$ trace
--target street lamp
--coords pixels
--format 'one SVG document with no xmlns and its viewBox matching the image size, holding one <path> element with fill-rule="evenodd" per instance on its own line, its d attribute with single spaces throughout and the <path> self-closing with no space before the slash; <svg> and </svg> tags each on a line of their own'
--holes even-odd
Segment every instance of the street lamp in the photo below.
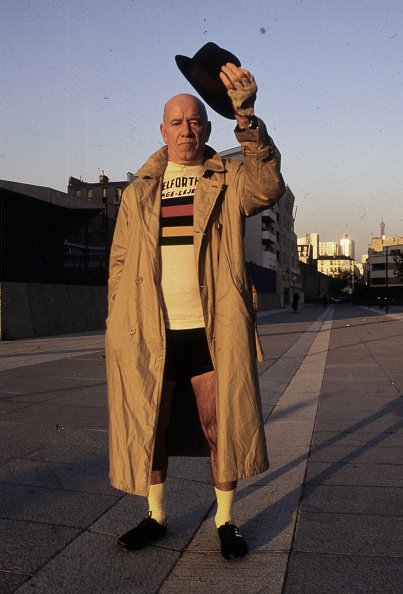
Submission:
<svg viewBox="0 0 403 594">
<path fill-rule="evenodd" d="M 388 314 L 388 305 L 389 301 L 388 297 L 388 290 L 389 286 L 388 279 L 388 247 L 390 246 L 385 246 L 385 252 L 386 256 L 385 263 L 385 313 Z"/>
</svg>

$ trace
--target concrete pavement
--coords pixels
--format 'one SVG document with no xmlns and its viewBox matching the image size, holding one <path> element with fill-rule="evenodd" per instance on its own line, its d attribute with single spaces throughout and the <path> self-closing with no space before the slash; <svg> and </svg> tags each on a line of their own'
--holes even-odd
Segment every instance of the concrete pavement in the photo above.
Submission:
<svg viewBox="0 0 403 594">
<path fill-rule="evenodd" d="M 302 306 L 297 314 L 289 310 L 259 315 L 260 332 L 267 358 L 259 369 L 271 465 L 269 472 L 240 483 L 235 508 L 236 519 L 251 548 L 249 556 L 237 562 L 228 562 L 221 558 L 214 525 L 214 494 L 206 459 L 172 459 L 168 481 L 169 527 L 167 536 L 156 545 L 135 554 L 118 550 L 115 538 L 145 516 L 145 500 L 113 490 L 108 483 L 107 436 L 107 408 L 102 333 L 0 343 L 0 592 L 67 594 L 89 593 L 233 593 L 310 594 L 401 593 L 403 580 L 403 491 L 402 487 L 403 419 L 403 314 L 392 308 L 388 316 L 381 310 L 367 310 L 344 303 L 324 309 L 320 306 Z"/>
</svg>

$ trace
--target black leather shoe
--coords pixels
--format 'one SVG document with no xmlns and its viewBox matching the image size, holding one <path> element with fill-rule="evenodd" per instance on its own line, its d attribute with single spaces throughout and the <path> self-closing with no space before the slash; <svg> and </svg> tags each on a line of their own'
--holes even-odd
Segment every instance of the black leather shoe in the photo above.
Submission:
<svg viewBox="0 0 403 594">
<path fill-rule="evenodd" d="M 249 549 L 244 538 L 240 533 L 237 527 L 233 524 L 227 522 L 218 528 L 218 533 L 221 544 L 221 552 L 224 558 L 228 560 L 240 558 L 246 555 Z"/>
<path fill-rule="evenodd" d="M 155 540 L 165 535 L 167 528 L 167 521 L 162 525 L 157 522 L 156 520 L 151 517 L 151 512 L 149 512 L 146 518 L 137 526 L 127 532 L 119 538 L 118 543 L 121 547 L 127 550 L 138 550 L 148 545 Z"/>
</svg>

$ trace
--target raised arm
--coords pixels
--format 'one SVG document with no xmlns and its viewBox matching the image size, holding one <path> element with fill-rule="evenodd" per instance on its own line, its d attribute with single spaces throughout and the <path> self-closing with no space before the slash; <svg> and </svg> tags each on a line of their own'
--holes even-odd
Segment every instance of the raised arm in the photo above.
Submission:
<svg viewBox="0 0 403 594">
<path fill-rule="evenodd" d="M 239 169 L 238 192 L 241 208 L 247 217 L 271 206 L 281 197 L 285 190 L 285 185 L 280 170 L 281 159 L 280 154 L 267 132 L 265 123 L 254 115 L 254 107 L 257 91 L 257 85 L 251 73 L 243 67 L 238 67 L 228 62 L 222 68 L 220 76 L 231 100 L 237 124 L 235 131 L 237 139 L 240 142 L 244 158 L 243 166 Z"/>
</svg>

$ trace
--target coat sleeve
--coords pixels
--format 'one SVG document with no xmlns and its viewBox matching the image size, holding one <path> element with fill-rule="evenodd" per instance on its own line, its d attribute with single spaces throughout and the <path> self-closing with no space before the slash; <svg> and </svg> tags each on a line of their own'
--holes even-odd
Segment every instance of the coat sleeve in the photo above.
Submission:
<svg viewBox="0 0 403 594">
<path fill-rule="evenodd" d="M 280 153 L 269 136 L 264 122 L 258 118 L 258 128 L 242 131 L 235 130 L 237 140 L 240 142 L 242 151 L 244 157 L 243 164 L 239 171 L 238 190 L 241 210 L 245 216 L 250 216 L 270 207 L 278 201 L 285 191 L 285 185 L 280 171 L 281 159 Z"/>
<path fill-rule="evenodd" d="M 123 193 L 121 203 L 118 214 L 111 248 L 109 264 L 108 295 L 108 317 L 110 314 L 119 284 L 127 253 L 129 237 L 129 203 L 130 185 Z"/>
</svg>

